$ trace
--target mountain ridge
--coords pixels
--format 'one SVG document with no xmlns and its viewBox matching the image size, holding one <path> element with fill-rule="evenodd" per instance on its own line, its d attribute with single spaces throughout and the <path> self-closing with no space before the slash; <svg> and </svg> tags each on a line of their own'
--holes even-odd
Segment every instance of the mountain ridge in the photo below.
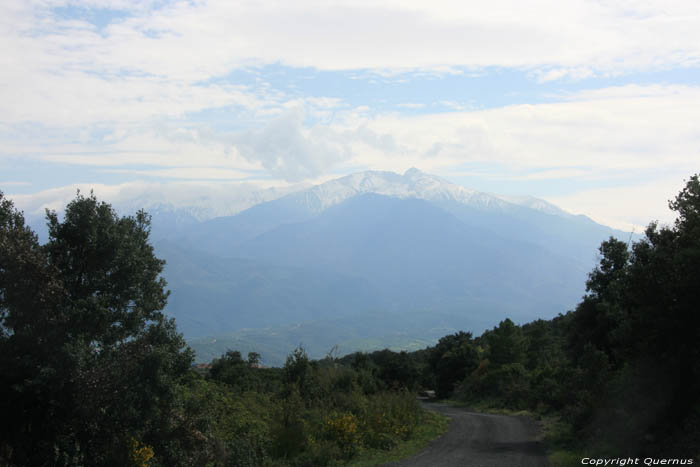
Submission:
<svg viewBox="0 0 700 467">
<path fill-rule="evenodd" d="M 170 205 L 159 205 L 152 217 L 152 240 L 158 256 L 166 260 L 164 275 L 172 292 L 165 312 L 177 319 L 178 327 L 196 350 L 205 336 L 233 336 L 241 342 L 259 338 L 261 346 L 283 356 L 299 330 L 293 326 L 303 323 L 305 341 L 314 340 L 313 332 L 324 332 L 316 339 L 326 345 L 377 342 L 390 335 L 395 342 L 416 343 L 436 338 L 436 334 L 427 331 L 439 316 L 441 329 L 482 331 L 508 316 L 518 322 L 549 318 L 573 308 L 583 294 L 586 274 L 594 267 L 599 243 L 613 235 L 628 241 L 629 234 L 603 226 L 584 216 L 569 213 L 541 199 L 491 194 L 465 188 L 414 168 L 401 174 L 378 171 L 358 172 L 256 204 L 233 215 L 202 220 Z M 360 320 L 371 319 L 376 326 L 363 326 Z M 201 347 L 204 356 L 216 350 Z"/>
<path fill-rule="evenodd" d="M 167 309 L 195 348 L 208 355 L 213 351 L 205 336 L 224 336 L 216 342 L 234 342 L 229 339 L 260 339 L 261 346 L 283 354 L 296 332 L 295 323 L 304 323 L 306 341 L 313 340 L 312 333 L 324 328 L 324 343 L 376 342 L 401 330 L 401 343 L 422 342 L 435 338 L 426 325 L 440 315 L 442 329 L 482 331 L 508 316 L 519 322 L 555 316 L 572 308 L 583 294 L 586 275 L 595 264 L 598 245 L 611 236 L 627 239 L 629 234 L 603 226 L 586 217 L 570 214 L 538 198 L 500 196 L 467 189 L 414 168 L 402 174 L 376 171 L 359 172 L 255 205 L 237 214 L 188 225 L 163 240 L 172 246 L 158 249 L 167 261 L 165 275 L 174 291 Z M 404 316 L 401 329 L 394 329 L 396 320 L 382 316 Z M 358 319 L 372 319 L 378 325 L 362 328 Z"/>
</svg>

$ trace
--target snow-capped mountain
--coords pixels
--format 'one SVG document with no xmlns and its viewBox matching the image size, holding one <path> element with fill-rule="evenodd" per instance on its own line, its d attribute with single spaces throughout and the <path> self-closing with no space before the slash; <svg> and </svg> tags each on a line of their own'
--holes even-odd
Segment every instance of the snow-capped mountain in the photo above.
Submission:
<svg viewBox="0 0 700 467">
<path fill-rule="evenodd" d="M 383 171 L 368 171 L 351 174 L 314 186 L 303 184 L 281 187 L 262 188 L 253 184 L 242 183 L 228 184 L 177 183 L 169 184 L 149 184 L 134 182 L 112 187 L 77 185 L 34 195 L 16 196 L 16 203 L 25 213 L 30 224 L 45 238 L 44 209 L 55 209 L 61 214 L 62 209 L 75 195 L 77 188 L 83 193 L 94 192 L 99 199 L 109 202 L 122 215 L 132 214 L 142 208 L 153 216 L 155 233 L 180 233 L 181 227 L 218 218 L 233 216 L 259 205 L 284 198 L 286 203 L 295 204 L 309 214 L 316 214 L 358 195 L 371 193 L 403 199 L 413 198 L 436 202 L 455 202 L 478 209 L 508 211 L 519 206 L 559 216 L 568 216 L 566 212 L 543 200 L 531 197 L 514 197 L 475 191 L 450 182 L 440 177 L 412 168 L 401 174 Z"/>
<path fill-rule="evenodd" d="M 403 174 L 367 170 L 313 186 L 262 189 L 246 184 L 165 186 L 160 188 L 133 184 L 108 191 L 95 190 L 98 199 L 111 203 L 121 215 L 144 209 L 152 216 L 151 239 L 160 258 L 167 260 L 163 274 L 172 292 L 165 312 L 176 318 L 179 329 L 188 339 L 268 327 L 284 329 L 297 323 L 326 323 L 315 327 L 338 337 L 350 333 L 368 339 L 396 332 L 421 341 L 459 329 L 481 332 L 507 316 L 519 322 L 552 317 L 573 307 L 585 291 L 585 278 L 595 264 L 598 245 L 612 235 L 627 240 L 630 235 L 601 225 L 584 216 L 572 215 L 538 198 L 505 196 L 471 190 L 420 170 L 410 169 Z M 269 336 L 288 351 L 300 343 L 281 335 Z M 373 321 L 373 326 L 360 326 L 359 315 Z M 433 323 L 439 332 L 428 332 L 425 323 Z M 65 196 L 71 199 L 76 195 L 73 188 Z"/>
<path fill-rule="evenodd" d="M 529 196 L 517 197 L 507 196 L 476 191 L 450 182 L 440 177 L 423 172 L 415 168 L 411 168 L 402 175 L 393 172 L 373 171 L 360 172 L 329 181 L 290 196 L 301 204 L 305 204 L 308 209 L 317 213 L 360 194 L 373 193 L 402 199 L 413 198 L 436 202 L 454 201 L 478 209 L 508 211 L 515 205 L 555 215 L 565 216 L 570 214 L 543 200 Z"/>
<path fill-rule="evenodd" d="M 502 196 L 471 190 L 413 168 L 402 174 L 374 171 L 356 173 L 255 205 L 239 213 L 190 224 L 183 229 L 163 228 L 164 239 L 156 244 L 158 253 L 167 261 L 165 275 L 173 291 L 168 308 L 187 337 L 233 332 L 241 328 L 256 328 L 339 318 L 350 320 L 360 312 L 378 317 L 381 313 L 413 313 L 416 319 L 429 321 L 432 314 L 442 313 L 444 326 L 477 331 L 493 325 L 507 316 L 517 320 L 549 318 L 574 306 L 584 292 L 586 274 L 593 268 L 599 243 L 612 235 L 627 239 L 628 235 L 598 224 L 583 216 L 574 216 L 538 198 Z M 377 327 L 377 332 L 386 332 L 388 328 Z M 427 338 L 417 331 L 416 338 Z M 154 216 L 154 230 L 159 227 Z"/>
</svg>

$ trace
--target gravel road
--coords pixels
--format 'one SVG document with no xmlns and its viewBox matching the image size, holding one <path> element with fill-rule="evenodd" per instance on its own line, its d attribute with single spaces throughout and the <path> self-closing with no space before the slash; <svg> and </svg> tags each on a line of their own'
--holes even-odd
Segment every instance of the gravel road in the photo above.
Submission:
<svg viewBox="0 0 700 467">
<path fill-rule="evenodd" d="M 434 441 L 424 450 L 413 457 L 399 462 L 386 464 L 386 467 L 450 467 L 454 466 L 507 467 L 546 467 L 550 465 L 546 458 L 543 446 L 537 439 L 539 429 L 536 423 L 528 418 L 477 413 L 471 412 L 467 410 L 436 403 L 424 403 L 424 407 L 449 416 L 451 420 L 448 432 Z"/>
</svg>

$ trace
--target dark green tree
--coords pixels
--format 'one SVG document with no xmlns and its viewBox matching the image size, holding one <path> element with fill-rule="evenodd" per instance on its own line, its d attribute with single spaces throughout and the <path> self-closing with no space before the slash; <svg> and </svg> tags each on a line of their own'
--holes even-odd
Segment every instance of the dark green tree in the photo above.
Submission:
<svg viewBox="0 0 700 467">
<path fill-rule="evenodd" d="M 165 464 L 176 466 L 179 448 L 173 434 L 177 428 L 173 417 L 178 383 L 187 374 L 193 357 L 172 321 L 161 313 L 167 299 L 166 283 L 160 276 L 164 262 L 156 258 L 148 241 L 151 219 L 142 211 L 133 216 L 121 217 L 106 203 L 79 194 L 68 204 L 62 222 L 55 212 L 47 212 L 50 240 L 42 246 L 9 201 L 2 198 L 0 221 L 1 260 L 0 267 L 0 352 L 3 425 L 1 455 L 12 465 L 130 465 L 135 450 L 141 447 L 152 449 L 156 459 Z"/>
<path fill-rule="evenodd" d="M 527 347 L 527 343 L 520 327 L 514 324 L 510 319 L 506 318 L 496 327 L 486 335 L 486 340 L 488 344 L 488 358 L 491 365 L 496 367 L 507 364 L 524 363 L 525 359 L 525 352 Z"/>
<path fill-rule="evenodd" d="M 394 352 L 388 349 L 385 349 L 380 351 L 376 351 L 371 354 L 371 358 L 378 367 L 376 375 L 384 384 L 388 388 L 398 389 L 399 388 L 413 389 L 416 387 L 419 374 L 416 364 L 408 353 L 404 351 L 398 352 Z"/>
<path fill-rule="evenodd" d="M 689 446 L 697 446 L 700 438 L 697 428 L 700 387 L 700 316 L 698 309 L 700 298 L 700 182 L 695 174 L 669 205 L 679 215 L 672 226 L 660 226 L 653 221 L 645 231 L 645 237 L 629 249 L 626 243 L 611 239 L 601 245 L 601 263 L 590 275 L 587 284 L 588 293 L 571 318 L 569 333 L 570 353 L 576 374 L 580 375 L 575 405 L 581 409 L 574 417 L 577 426 L 600 432 L 600 436 L 633 453 L 643 448 L 654 453 L 697 453 Z M 642 440 L 649 437 L 661 440 L 655 445 Z M 603 417 L 604 413 L 615 413 L 614 421 Z M 622 426 L 616 420 L 626 420 Z"/>
<path fill-rule="evenodd" d="M 435 375 L 436 381 L 436 392 L 439 397 L 447 397 L 451 395 L 456 385 L 464 380 L 479 364 L 479 356 L 472 338 L 472 333 L 461 332 L 441 338 L 432 351 L 429 357 L 429 364 Z"/>
<path fill-rule="evenodd" d="M 244 360 L 239 351 L 233 351 L 229 350 L 219 358 L 213 360 L 208 375 L 209 379 L 225 383 L 237 392 L 251 391 L 264 392 L 269 392 L 281 384 L 280 377 L 281 369 L 259 368 L 260 355 L 255 352 L 248 353 L 248 359 Z"/>
</svg>

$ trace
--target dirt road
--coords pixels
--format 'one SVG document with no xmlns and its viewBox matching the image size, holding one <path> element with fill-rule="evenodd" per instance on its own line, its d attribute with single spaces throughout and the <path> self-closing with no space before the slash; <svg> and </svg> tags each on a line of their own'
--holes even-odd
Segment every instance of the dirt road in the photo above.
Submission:
<svg viewBox="0 0 700 467">
<path fill-rule="evenodd" d="M 546 459 L 543 446 L 536 440 L 538 428 L 535 422 L 523 417 L 517 417 L 476 413 L 438 403 L 424 403 L 425 408 L 450 416 L 451 420 L 448 432 L 434 441 L 423 451 L 413 457 L 400 462 L 387 464 L 385 466 L 400 467 L 449 467 L 456 466 L 503 467 L 545 467 L 550 465 Z"/>
</svg>

